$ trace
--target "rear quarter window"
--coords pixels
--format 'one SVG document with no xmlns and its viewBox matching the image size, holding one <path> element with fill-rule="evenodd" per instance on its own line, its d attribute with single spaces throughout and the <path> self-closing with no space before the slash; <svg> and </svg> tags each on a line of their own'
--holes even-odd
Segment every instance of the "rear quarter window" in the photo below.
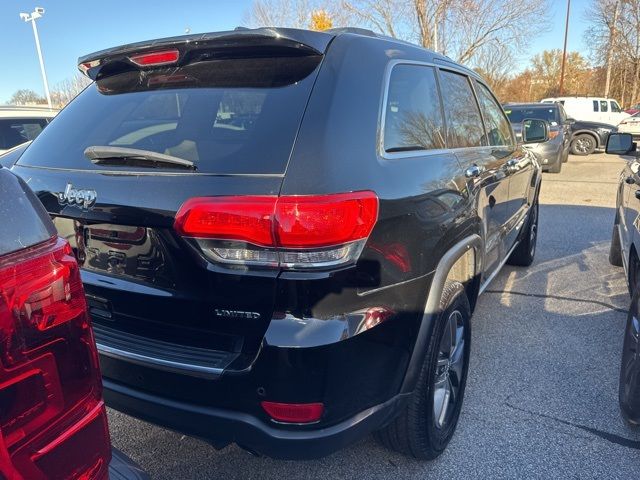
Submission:
<svg viewBox="0 0 640 480">
<path fill-rule="evenodd" d="M 442 115 L 442 108 L 436 80 L 435 68 L 426 66 L 401 64 L 394 66 L 390 76 L 387 94 L 384 123 L 384 151 L 391 153 L 396 152 L 441 149 L 445 147 L 444 132 L 444 121 Z"/>
</svg>

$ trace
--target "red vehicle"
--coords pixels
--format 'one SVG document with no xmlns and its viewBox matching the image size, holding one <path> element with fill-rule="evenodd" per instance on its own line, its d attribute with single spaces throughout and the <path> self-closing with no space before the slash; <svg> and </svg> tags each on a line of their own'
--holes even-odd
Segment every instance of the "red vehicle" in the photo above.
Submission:
<svg viewBox="0 0 640 480">
<path fill-rule="evenodd" d="M 629 114 L 632 115 L 636 114 L 636 113 L 640 112 L 640 104 L 636 104 L 632 106 L 631 106 L 627 109 L 624 110 L 624 112 Z"/>
<path fill-rule="evenodd" d="M 0 251 L 0 479 L 66 479 L 100 480 L 109 478 L 112 455 L 97 354 L 78 266 L 67 241 L 58 237 L 52 223 L 41 204 L 25 183 L 0 166 Z M 117 452 L 112 467 L 112 478 L 145 478 L 142 473 Z"/>
</svg>

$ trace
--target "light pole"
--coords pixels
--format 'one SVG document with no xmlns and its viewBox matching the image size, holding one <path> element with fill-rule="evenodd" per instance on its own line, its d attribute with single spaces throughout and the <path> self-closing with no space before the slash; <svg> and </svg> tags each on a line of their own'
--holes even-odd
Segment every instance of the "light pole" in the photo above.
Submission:
<svg viewBox="0 0 640 480">
<path fill-rule="evenodd" d="M 565 29 L 564 40 L 564 44 L 562 60 L 561 67 L 561 72 L 559 88 L 559 95 L 561 96 L 563 93 L 564 82 L 565 66 L 566 58 L 567 42 L 569 23 L 570 8 L 570 4 L 571 0 L 567 0 L 567 9 Z"/>
<path fill-rule="evenodd" d="M 26 22 L 31 22 L 33 30 L 37 52 L 46 95 L 48 106 L 51 110 L 52 105 L 46 73 L 41 49 L 39 39 L 37 28 L 35 20 L 42 17 L 45 11 L 43 7 L 36 7 L 31 14 L 25 13 L 20 13 L 20 18 Z"/>
</svg>

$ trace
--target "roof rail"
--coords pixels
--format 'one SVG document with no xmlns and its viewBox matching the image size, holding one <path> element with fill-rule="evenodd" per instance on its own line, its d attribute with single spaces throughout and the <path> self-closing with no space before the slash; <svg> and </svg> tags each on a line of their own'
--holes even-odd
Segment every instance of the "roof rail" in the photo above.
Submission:
<svg viewBox="0 0 640 480">
<path fill-rule="evenodd" d="M 336 27 L 338 28 L 333 28 L 325 30 L 326 33 L 337 35 L 344 33 L 358 34 L 361 35 L 373 37 L 377 37 L 380 36 L 373 31 L 368 29 L 356 27 Z"/>
</svg>

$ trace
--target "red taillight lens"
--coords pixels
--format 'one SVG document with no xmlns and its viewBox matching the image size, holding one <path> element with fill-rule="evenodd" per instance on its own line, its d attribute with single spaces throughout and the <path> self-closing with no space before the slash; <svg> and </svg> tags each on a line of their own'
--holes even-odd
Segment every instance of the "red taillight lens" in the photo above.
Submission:
<svg viewBox="0 0 640 480">
<path fill-rule="evenodd" d="M 207 246 L 215 259 L 229 263 L 279 265 L 290 268 L 333 266 L 353 261 L 360 253 L 364 241 L 370 234 L 377 220 L 378 212 L 378 199 L 374 192 L 363 191 L 341 194 L 298 196 L 246 196 L 206 197 L 190 199 L 184 204 L 176 216 L 175 229 L 181 235 L 198 239 L 210 239 L 218 241 L 244 242 L 250 245 L 245 249 L 227 243 Z"/>
<path fill-rule="evenodd" d="M 190 199 L 183 205 L 176 217 L 175 225 L 176 229 L 181 235 L 199 238 L 229 239 L 243 241 L 262 246 L 273 246 L 272 230 L 274 209 L 277 197 L 269 196 L 239 196 L 237 197 L 214 197 Z"/>
<path fill-rule="evenodd" d="M 275 234 L 277 241 L 277 245 L 287 248 L 300 248 L 319 247 L 343 244 L 368 237 L 377 219 L 378 200 L 375 194 L 367 191 L 354 193 L 314 196 L 285 196 L 279 198 L 276 207 L 276 223 Z"/>
<path fill-rule="evenodd" d="M 129 59 L 138 66 L 155 66 L 166 65 L 176 63 L 179 57 L 179 52 L 176 48 L 171 50 L 160 51 L 138 54 L 130 56 Z"/>
<path fill-rule="evenodd" d="M 40 479 L 51 478 L 103 478 L 106 474 L 110 457 L 110 443 L 106 426 L 106 415 L 101 397 L 101 383 L 96 350 L 89 322 L 78 266 L 67 242 L 61 239 L 53 240 L 0 259 L 0 476 Z M 80 448 L 76 457 L 51 455 L 47 452 L 67 452 L 72 444 L 74 451 Z M 90 423 L 103 427 L 79 428 Z"/>
<path fill-rule="evenodd" d="M 324 405 L 321 403 L 297 404 L 280 403 L 264 401 L 261 404 L 266 413 L 274 420 L 287 423 L 310 423 L 319 421 L 324 411 Z"/>
<path fill-rule="evenodd" d="M 559 134 L 560 133 L 559 130 L 550 130 L 549 133 L 549 139 L 553 139 L 557 137 Z"/>
</svg>

